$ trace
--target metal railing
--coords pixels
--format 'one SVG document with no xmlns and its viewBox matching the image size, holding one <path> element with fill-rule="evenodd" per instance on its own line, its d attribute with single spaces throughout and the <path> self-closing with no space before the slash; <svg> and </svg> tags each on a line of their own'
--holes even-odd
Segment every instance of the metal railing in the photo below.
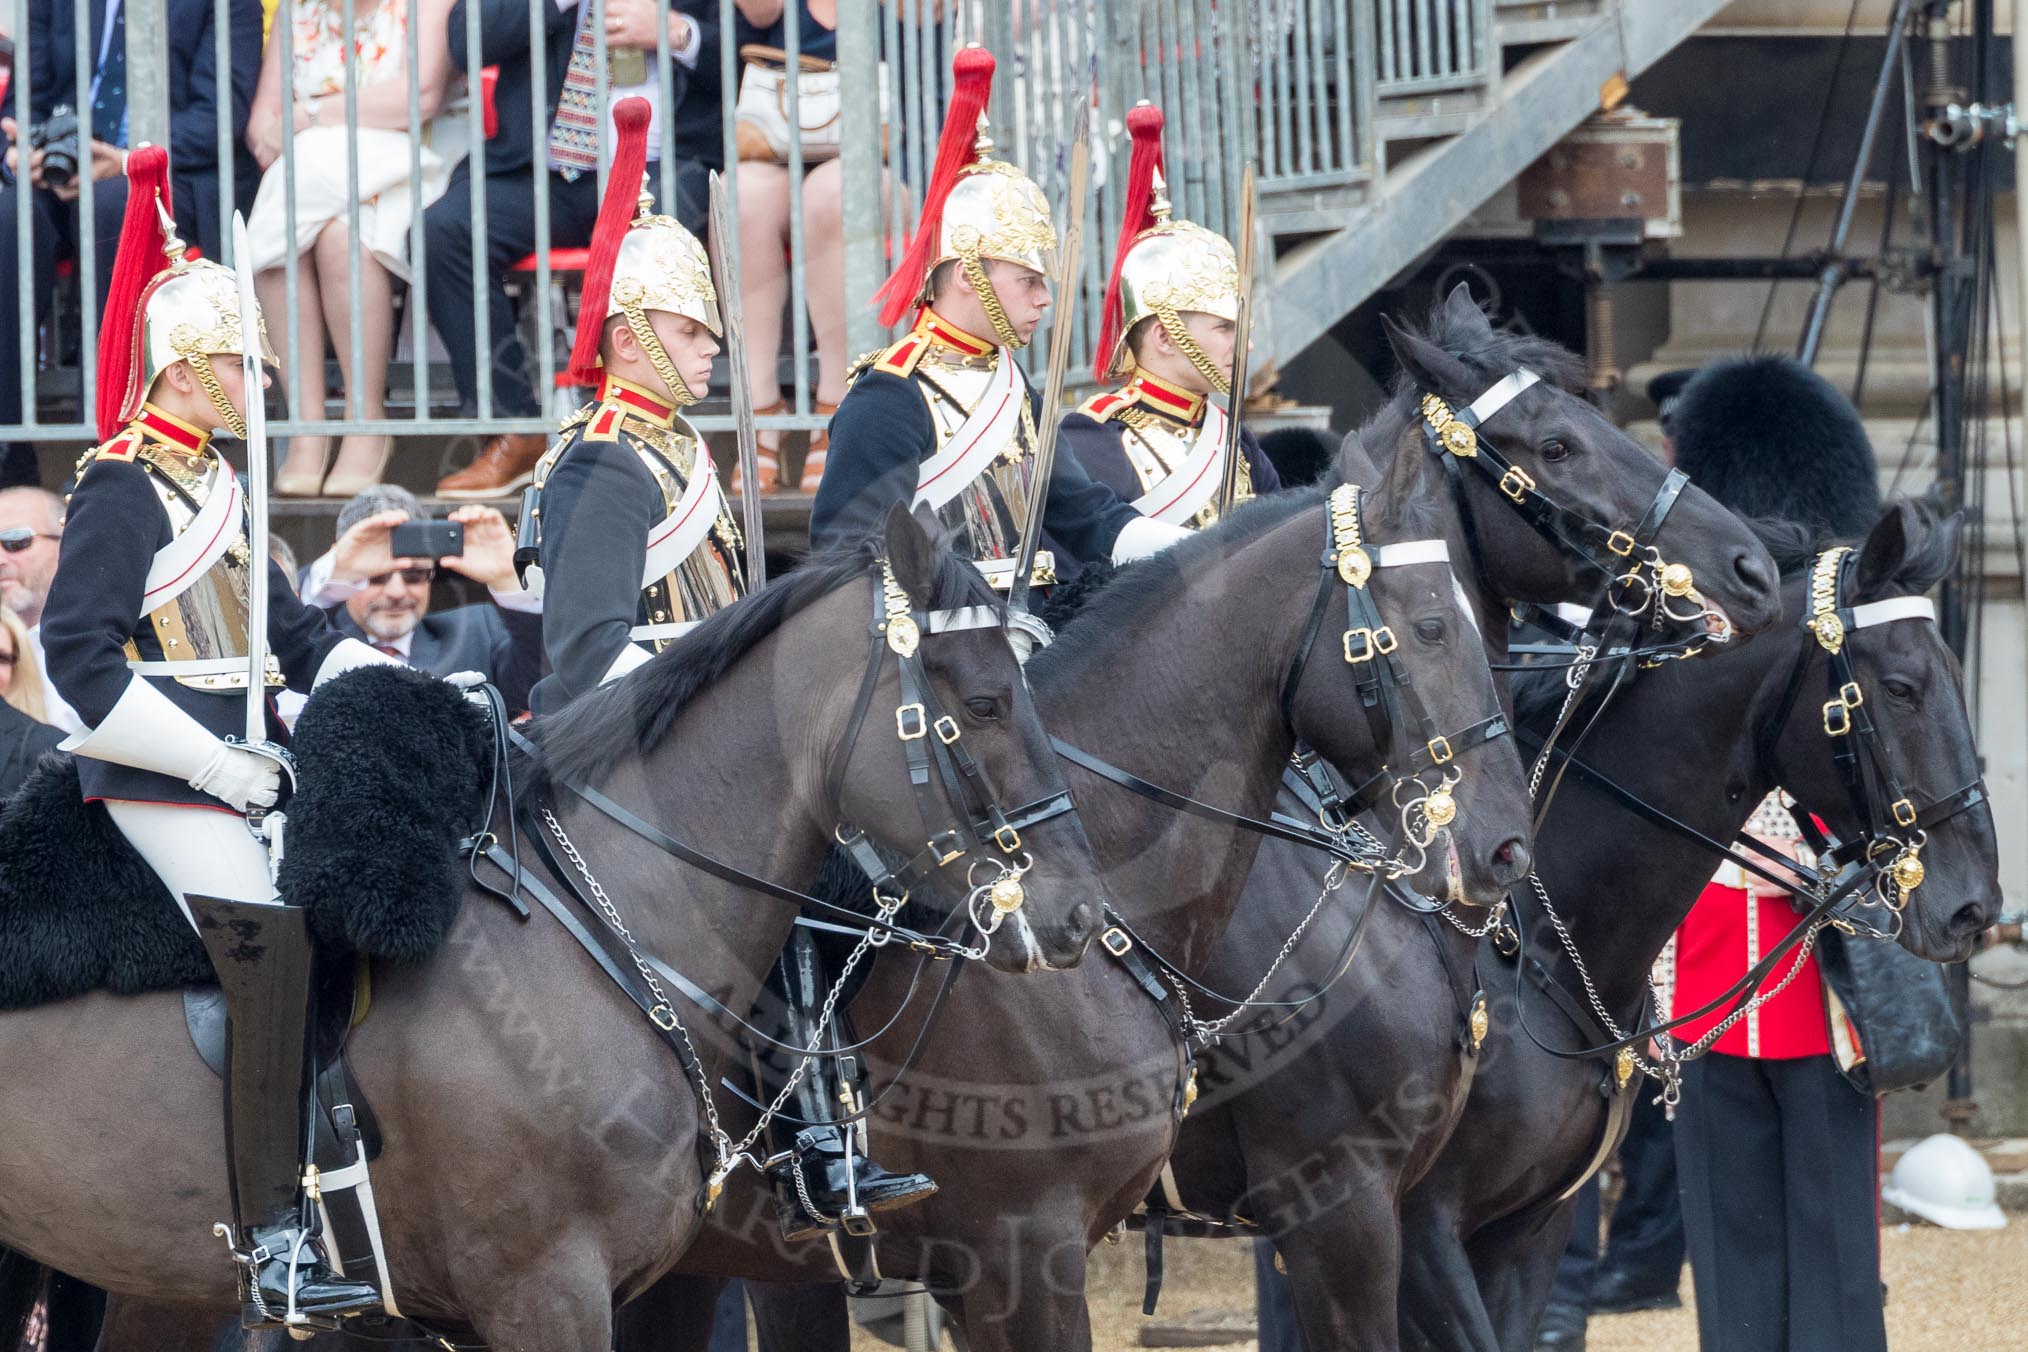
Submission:
<svg viewBox="0 0 2028 1352">
<path fill-rule="evenodd" d="M 980 41 L 1000 59 L 992 111 L 998 149 L 1060 201 L 1076 99 L 1091 99 L 1096 192 L 1072 309 L 1078 351 L 1089 351 L 1121 212 L 1126 111 L 1145 96 L 1167 115 L 1171 196 L 1178 214 L 1231 233 L 1240 166 L 1255 161 L 1264 198 L 1358 185 L 1376 177 L 1375 96 L 1459 87 L 1483 80 L 1494 55 L 1488 0 L 889 0 L 840 6 L 835 45 L 840 74 L 842 199 L 837 270 L 813 279 L 806 202 L 807 163 L 792 136 L 787 158 L 786 301 L 778 360 L 786 410 L 759 420 L 763 430 L 821 427 L 820 393 L 835 393 L 841 372 L 825 368 L 809 305 L 812 286 L 843 287 L 847 355 L 884 342 L 868 300 L 905 244 L 938 135 L 955 46 Z M 469 269 L 478 280 L 516 260 L 494 259 L 507 218 L 489 210 L 493 197 L 519 190 L 514 176 L 484 174 L 490 105 L 479 73 L 492 62 L 525 70 L 530 90 L 526 129 L 538 184 L 525 224 L 528 257 L 512 275 L 520 294 L 518 340 L 495 346 L 488 336 L 503 298 L 481 282 L 464 298 L 482 358 L 469 378 L 472 406 L 461 408 L 446 351 L 433 329 L 432 249 L 445 247 L 418 206 L 409 222 L 399 328 L 392 336 L 387 415 L 369 417 L 350 388 L 317 411 L 301 407 L 286 369 L 274 434 L 483 434 L 553 427 L 559 372 L 570 314 L 556 299 L 575 278 L 557 251 L 584 243 L 585 213 L 560 210 L 545 160 L 556 85 L 546 52 L 575 33 L 576 13 L 551 0 L 528 0 L 526 31 L 484 31 L 479 4 L 465 4 L 449 33 L 454 89 L 424 87 L 420 23 L 405 24 L 406 128 L 407 185 L 420 196 L 428 155 L 466 153 L 470 196 Z M 33 307 L 30 193 L 14 194 L 22 419 L 0 427 L 0 441 L 88 441 L 100 256 L 115 243 L 93 228 L 94 185 L 81 184 L 74 299 L 81 360 L 46 342 Z M 310 0 L 281 0 L 269 40 L 281 65 L 280 152 L 268 172 L 282 174 L 286 237 L 297 240 L 301 189 L 317 173 L 359 182 L 361 65 L 356 43 L 345 49 L 343 164 L 299 153 L 294 18 Z M 236 165 L 245 132 L 228 91 L 235 60 L 233 30 L 258 0 L 212 0 L 212 41 L 220 83 L 216 135 L 218 220 L 250 201 L 257 178 Z M 741 71 L 736 0 L 717 0 L 722 42 L 699 55 L 719 79 L 724 166 L 737 204 L 741 174 L 734 111 Z M 681 92 L 699 77 L 676 52 L 684 28 L 664 9 L 646 65 L 667 133 Z M 304 307 L 314 301 L 300 248 L 282 263 L 281 312 L 267 317 L 295 366 Z M 14 0 L 16 114 L 25 129 L 34 98 L 30 9 L 67 0 Z M 359 285 L 346 286 L 341 367 L 358 373 L 368 359 L 366 300 Z M 161 67 L 161 20 L 128 5 L 130 66 Z M 590 0 L 597 107 L 613 98 L 605 40 L 605 0 Z M 363 266 L 359 192 L 332 218 L 344 227 L 350 278 Z M 794 2 L 784 6 L 782 40 L 791 62 L 818 42 Z M 663 210 L 674 211 L 680 186 L 676 155 L 662 154 L 650 180 Z M 130 139 L 165 139 L 168 111 L 129 106 Z M 322 0 L 347 35 L 376 10 L 369 0 Z M 533 389 L 536 407 L 509 407 L 500 395 L 511 374 Z M 86 145 L 91 133 L 89 83 L 61 94 L 77 108 Z M 706 401 L 694 421 L 709 432 L 729 425 L 724 402 Z M 90 72 L 98 58 L 81 23 L 72 60 Z M 784 89 L 789 125 L 800 125 L 798 81 Z M 207 252 L 230 263 L 221 238 L 202 240 Z M 726 250 L 738 271 L 739 239 Z"/>
</svg>

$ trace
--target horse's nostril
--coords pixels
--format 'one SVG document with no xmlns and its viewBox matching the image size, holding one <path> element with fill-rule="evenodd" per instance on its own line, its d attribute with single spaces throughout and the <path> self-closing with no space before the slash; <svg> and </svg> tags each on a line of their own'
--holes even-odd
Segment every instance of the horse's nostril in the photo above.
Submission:
<svg viewBox="0 0 2028 1352">
<path fill-rule="evenodd" d="M 1987 909 L 1977 902 L 1964 904 L 1952 914 L 1947 927 L 1952 938 L 1962 939 L 1982 933 L 1988 926 Z"/>
<path fill-rule="evenodd" d="M 1517 837 L 1503 842 L 1494 852 L 1494 860 L 1498 866 L 1497 873 L 1502 883 L 1511 884 L 1527 876 L 1532 862 L 1531 854 L 1525 841 Z"/>
<path fill-rule="evenodd" d="M 1735 572 L 1740 581 L 1753 588 L 1771 590 L 1778 585 L 1778 580 L 1772 570 L 1772 561 L 1767 555 L 1744 551 L 1735 560 Z"/>
<path fill-rule="evenodd" d="M 1071 934 L 1075 942 L 1081 944 L 1088 942 L 1097 932 L 1098 920 L 1094 910 L 1087 902 L 1078 902 L 1069 910 L 1067 918 Z"/>
</svg>

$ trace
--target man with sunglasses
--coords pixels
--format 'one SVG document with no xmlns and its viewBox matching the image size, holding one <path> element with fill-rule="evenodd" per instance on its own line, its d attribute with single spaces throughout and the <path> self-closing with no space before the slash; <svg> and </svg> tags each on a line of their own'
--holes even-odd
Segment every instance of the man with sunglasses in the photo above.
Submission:
<svg viewBox="0 0 2028 1352">
<path fill-rule="evenodd" d="M 464 551 L 438 559 L 394 557 L 391 551 L 391 531 L 403 522 L 427 520 L 427 514 L 408 490 L 384 483 L 361 491 L 342 508 L 337 519 L 338 538 L 332 549 L 311 563 L 302 580 L 302 598 L 329 611 L 338 630 L 408 664 L 440 676 L 469 671 L 481 672 L 498 688 L 511 712 L 524 711 L 542 662 L 541 599 L 522 588 L 513 568 L 514 534 L 498 509 L 476 504 L 458 508 L 445 518 L 464 526 Z M 432 586 L 441 571 L 486 586 L 490 602 L 431 613 Z"/>
<path fill-rule="evenodd" d="M 0 603 L 13 611 L 28 628 L 30 650 L 39 670 L 49 670 L 41 647 L 40 620 L 57 562 L 62 525 L 62 501 L 56 495 L 38 487 L 15 487 L 0 490 Z M 44 700 L 47 723 L 69 733 L 83 727 L 77 715 L 50 684 Z"/>
</svg>

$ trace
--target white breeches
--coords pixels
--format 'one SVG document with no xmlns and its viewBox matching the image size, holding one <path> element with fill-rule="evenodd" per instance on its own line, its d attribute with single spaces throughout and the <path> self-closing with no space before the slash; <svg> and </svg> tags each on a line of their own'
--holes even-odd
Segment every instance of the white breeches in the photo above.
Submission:
<svg viewBox="0 0 2028 1352">
<path fill-rule="evenodd" d="M 278 899 L 271 881 L 267 849 L 251 835 L 244 819 L 233 813 L 196 807 L 108 799 L 105 805 L 114 823 L 161 879 L 189 920 L 188 893 L 241 901 L 262 902 Z"/>
</svg>

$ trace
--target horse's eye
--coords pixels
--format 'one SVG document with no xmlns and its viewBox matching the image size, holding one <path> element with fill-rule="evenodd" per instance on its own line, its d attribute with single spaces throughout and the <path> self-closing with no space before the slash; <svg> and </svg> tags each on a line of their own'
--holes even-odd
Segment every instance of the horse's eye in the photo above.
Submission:
<svg viewBox="0 0 2028 1352">
<path fill-rule="evenodd" d="M 1446 633 L 1446 627 L 1441 621 L 1434 619 L 1426 619 L 1416 622 L 1415 629 L 1420 640 L 1432 644 L 1442 642 Z"/>
<path fill-rule="evenodd" d="M 1908 682 L 1895 679 L 1889 679 L 1884 682 L 1885 688 L 1890 695 L 1898 700 L 1907 701 L 1912 701 L 1915 694 L 1914 687 Z"/>
<path fill-rule="evenodd" d="M 999 714 L 997 701 L 989 697 L 972 697 L 965 701 L 967 710 L 977 719 L 987 722 L 997 721 Z"/>
<path fill-rule="evenodd" d="M 1564 460 L 1570 453 L 1568 446 L 1560 440 L 1552 439 L 1542 443 L 1538 450 L 1542 459 L 1547 462 L 1558 462 Z"/>
</svg>

